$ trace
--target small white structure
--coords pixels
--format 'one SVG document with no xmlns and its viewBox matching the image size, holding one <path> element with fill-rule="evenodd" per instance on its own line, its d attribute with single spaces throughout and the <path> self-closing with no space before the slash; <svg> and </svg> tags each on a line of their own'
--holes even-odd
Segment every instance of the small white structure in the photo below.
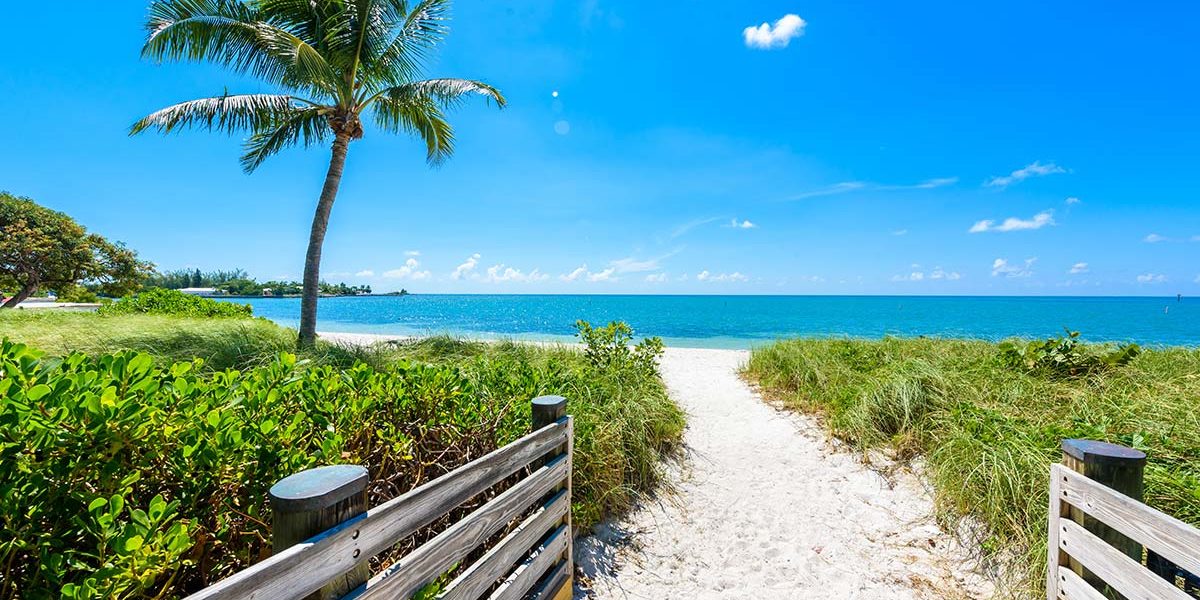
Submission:
<svg viewBox="0 0 1200 600">
<path fill-rule="evenodd" d="M 208 297 L 221 295 L 222 293 L 215 288 L 182 288 L 178 290 L 183 293 L 197 296 Z"/>
</svg>

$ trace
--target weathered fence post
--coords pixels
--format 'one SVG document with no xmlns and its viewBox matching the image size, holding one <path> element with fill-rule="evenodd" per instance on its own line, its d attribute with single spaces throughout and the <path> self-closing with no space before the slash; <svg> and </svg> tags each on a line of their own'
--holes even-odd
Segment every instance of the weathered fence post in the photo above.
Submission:
<svg viewBox="0 0 1200 600">
<path fill-rule="evenodd" d="M 1146 456 L 1143 452 L 1120 445 L 1094 440 L 1069 439 L 1062 441 L 1062 463 L 1085 477 L 1141 502 L 1143 498 L 1143 481 Z M 1143 555 L 1143 547 L 1135 541 L 1128 538 L 1072 505 L 1070 509 L 1070 519 L 1141 564 Z M 1121 597 L 1100 579 L 1082 567 L 1078 561 L 1070 559 L 1070 568 L 1085 580 L 1111 598 Z"/>
<path fill-rule="evenodd" d="M 352 465 L 334 465 L 311 469 L 286 477 L 270 488 L 269 495 L 273 511 L 272 532 L 273 552 L 278 553 L 363 513 L 368 509 L 367 493 L 368 473 L 364 467 Z M 365 561 L 348 573 L 332 580 L 317 592 L 309 596 L 307 600 L 335 600 L 367 581 L 370 575 L 370 565 Z"/>
<path fill-rule="evenodd" d="M 546 594 L 537 596 L 546 600 L 568 600 L 572 597 L 573 583 L 573 550 L 571 512 L 569 507 L 562 523 L 566 527 L 567 543 L 560 565 L 553 573 L 542 590 Z M 541 396 L 532 400 L 532 429 L 536 431 L 563 418 L 571 419 L 567 414 L 567 399 L 560 396 Z M 570 468 L 564 485 L 554 491 L 566 489 L 568 501 L 571 497 L 571 472 L 573 468 L 573 425 L 568 431 L 567 442 L 554 451 L 553 455 L 566 454 Z"/>
</svg>

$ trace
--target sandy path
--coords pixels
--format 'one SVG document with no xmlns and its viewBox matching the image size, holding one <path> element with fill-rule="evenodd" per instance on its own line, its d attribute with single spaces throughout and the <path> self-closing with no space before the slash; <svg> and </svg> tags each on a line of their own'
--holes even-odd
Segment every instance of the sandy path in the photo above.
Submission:
<svg viewBox="0 0 1200 600">
<path fill-rule="evenodd" d="M 962 550 L 931 520 L 931 499 L 916 477 L 904 471 L 887 479 L 864 466 L 856 455 L 836 450 L 815 421 L 768 407 L 736 374 L 748 353 L 722 350 L 668 349 L 662 361 L 663 375 L 673 397 L 689 412 L 688 457 L 675 475 L 675 495 L 646 504 L 598 536 L 577 542 L 577 559 L 586 575 L 581 586 L 590 596 L 603 599 L 734 598 L 931 598 L 991 596 L 991 586 L 970 571 Z"/>
</svg>

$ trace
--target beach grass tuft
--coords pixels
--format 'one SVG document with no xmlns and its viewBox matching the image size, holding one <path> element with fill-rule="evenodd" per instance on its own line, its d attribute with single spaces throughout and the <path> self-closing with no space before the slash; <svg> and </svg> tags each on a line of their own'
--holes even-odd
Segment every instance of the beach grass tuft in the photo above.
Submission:
<svg viewBox="0 0 1200 600">
<path fill-rule="evenodd" d="M 831 433 L 861 449 L 889 449 L 901 458 L 920 457 L 934 487 L 939 517 L 947 528 L 956 529 L 964 516 L 984 526 L 977 541 L 998 566 L 1002 587 L 1013 597 L 1034 597 L 1043 592 L 1049 464 L 1061 460 L 1060 440 L 1070 438 L 1099 439 L 1138 448 L 1148 454 L 1145 484 L 1145 503 L 1192 524 L 1200 523 L 1200 349 L 1148 349 L 1124 365 L 1071 377 L 1014 368 L 1005 362 L 999 345 L 980 341 L 886 338 L 882 340 L 808 339 L 781 341 L 754 351 L 744 374 L 762 386 L 768 396 L 800 411 L 819 414 Z M 1085 350 L 1100 355 L 1113 348 L 1088 345 Z"/>
</svg>

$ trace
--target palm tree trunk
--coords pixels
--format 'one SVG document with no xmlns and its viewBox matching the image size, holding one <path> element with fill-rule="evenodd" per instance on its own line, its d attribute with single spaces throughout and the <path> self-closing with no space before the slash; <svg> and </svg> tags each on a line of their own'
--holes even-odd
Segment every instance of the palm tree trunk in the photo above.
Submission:
<svg viewBox="0 0 1200 600">
<path fill-rule="evenodd" d="M 21 288 L 12 298 L 10 298 L 0 306 L 0 308 L 14 308 L 37 291 L 38 287 L 37 285 L 26 285 Z"/>
<path fill-rule="evenodd" d="M 333 144 L 331 160 L 322 192 L 314 215 L 306 257 L 303 283 L 300 326 L 298 343 L 301 348 L 311 347 L 315 343 L 316 333 L 317 307 L 320 277 L 320 265 L 323 243 L 333 205 L 339 188 L 351 135 L 344 133 L 338 133 Z"/>
</svg>

